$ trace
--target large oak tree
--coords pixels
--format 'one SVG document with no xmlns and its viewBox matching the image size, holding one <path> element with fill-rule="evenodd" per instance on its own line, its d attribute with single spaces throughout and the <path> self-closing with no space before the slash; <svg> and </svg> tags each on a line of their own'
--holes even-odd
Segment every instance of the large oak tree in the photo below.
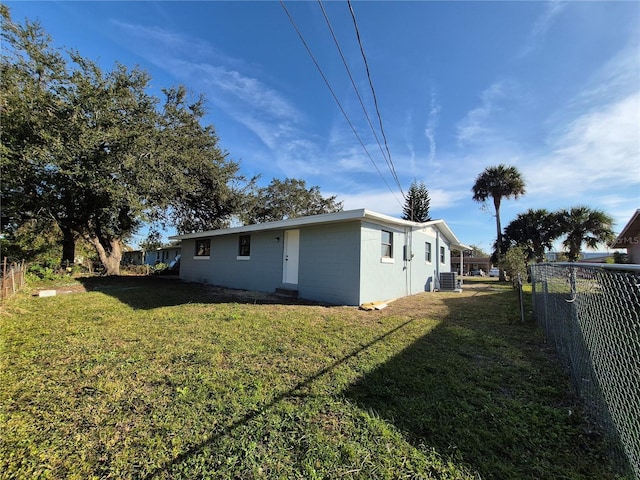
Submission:
<svg viewBox="0 0 640 480">
<path fill-rule="evenodd" d="M 307 188 L 305 180 L 290 178 L 283 180 L 275 179 L 266 187 L 257 189 L 253 194 L 246 197 L 246 202 L 239 219 L 245 224 L 262 223 L 312 215 L 337 212 L 342 210 L 342 202 L 338 202 L 336 196 L 323 197 L 318 186 Z"/>
<path fill-rule="evenodd" d="M 117 65 L 108 73 L 75 51 L 63 52 L 52 47 L 50 38 L 37 23 L 15 24 L 6 9 L 2 7 L 3 16 L 0 105 L 3 122 L 1 147 L 3 231 L 11 231 L 27 221 L 55 221 L 63 237 L 63 261 L 73 262 L 75 241 L 81 237 L 93 245 L 108 274 L 119 274 L 122 244 L 145 222 L 170 223 L 181 233 L 224 226 L 240 204 L 238 167 L 219 146 L 213 125 L 201 125 L 205 114 L 203 97 L 191 99 L 184 87 L 164 89 L 164 102 L 148 93 L 150 78 L 144 70 Z"/>
</svg>

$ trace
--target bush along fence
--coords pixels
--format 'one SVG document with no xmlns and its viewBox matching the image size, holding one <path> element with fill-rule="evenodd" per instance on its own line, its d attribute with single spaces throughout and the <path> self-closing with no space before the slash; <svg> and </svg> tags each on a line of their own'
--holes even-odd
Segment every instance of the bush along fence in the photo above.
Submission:
<svg viewBox="0 0 640 480">
<path fill-rule="evenodd" d="M 0 292 L 1 290 L 1 295 L 0 299 L 3 301 L 8 298 L 12 297 L 25 283 L 25 265 L 24 261 L 17 263 L 8 264 L 7 258 L 5 257 L 2 263 L 2 274 Z"/>
<path fill-rule="evenodd" d="M 630 476 L 640 480 L 640 265 L 623 265 L 564 263 L 532 265 L 531 273 L 533 288 L 533 306 L 535 319 L 544 330 L 548 342 L 558 353 L 567 366 L 577 391 L 610 441 L 612 452 Z"/>
</svg>

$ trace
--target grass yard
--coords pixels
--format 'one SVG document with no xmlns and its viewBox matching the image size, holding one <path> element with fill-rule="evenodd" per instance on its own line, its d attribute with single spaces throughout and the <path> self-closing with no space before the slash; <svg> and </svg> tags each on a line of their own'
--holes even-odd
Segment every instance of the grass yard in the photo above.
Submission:
<svg viewBox="0 0 640 480">
<path fill-rule="evenodd" d="M 45 298 L 31 297 L 28 290 L 7 303 L 0 312 L 0 478 L 265 479 L 390 479 L 419 478 L 472 479 L 621 479 L 607 457 L 607 446 L 586 418 L 572 393 L 568 379 L 532 323 L 520 324 L 516 293 L 500 283 L 469 282 L 463 293 L 426 293 L 398 300 L 382 311 L 367 312 L 345 307 L 274 303 L 274 298 L 154 278 L 124 277 L 85 280 L 86 292 L 75 284 L 63 288 L 76 292 Z"/>
</svg>

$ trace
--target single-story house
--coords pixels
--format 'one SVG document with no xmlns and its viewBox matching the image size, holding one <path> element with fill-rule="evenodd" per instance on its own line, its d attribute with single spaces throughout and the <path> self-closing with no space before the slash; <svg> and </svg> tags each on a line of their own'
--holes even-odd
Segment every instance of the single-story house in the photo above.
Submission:
<svg viewBox="0 0 640 480">
<path fill-rule="evenodd" d="M 155 265 L 159 263 L 169 264 L 179 259 L 181 252 L 181 246 L 178 244 L 173 244 L 146 251 L 141 249 L 136 250 L 130 249 L 126 249 L 123 253 L 121 263 L 123 265 Z"/>
<path fill-rule="evenodd" d="M 629 263 L 634 264 L 640 264 L 640 209 L 637 209 L 629 221 L 620 233 L 611 246 L 611 248 L 618 249 L 626 249 Z"/>
<path fill-rule="evenodd" d="M 450 248 L 463 249 L 470 247 L 461 244 L 443 220 L 437 220 L 421 223 L 407 221 L 363 209 L 358 209 L 225 229 L 221 229 L 176 236 L 171 239 L 181 241 L 182 249 L 180 276 L 183 280 L 241 289 L 269 292 L 284 289 L 295 293 L 302 298 L 333 304 L 354 305 L 377 301 L 385 301 L 408 295 L 439 288 L 444 274 L 451 284 Z"/>
<path fill-rule="evenodd" d="M 481 270 L 487 275 L 492 267 L 491 257 L 470 257 L 464 256 L 462 259 L 459 255 L 451 258 L 451 267 L 453 271 L 460 272 L 464 275 L 470 275 L 471 272 L 475 270 Z"/>
<path fill-rule="evenodd" d="M 171 244 L 160 247 L 154 250 L 147 250 L 145 253 L 145 258 L 144 263 L 148 265 L 154 265 L 159 263 L 163 263 L 168 264 L 177 259 L 181 254 L 181 244 Z"/>
</svg>

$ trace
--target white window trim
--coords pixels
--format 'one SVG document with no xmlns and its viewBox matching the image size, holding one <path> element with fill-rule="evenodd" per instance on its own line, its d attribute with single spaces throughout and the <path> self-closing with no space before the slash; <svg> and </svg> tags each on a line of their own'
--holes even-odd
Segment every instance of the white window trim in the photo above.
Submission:
<svg viewBox="0 0 640 480">
<path fill-rule="evenodd" d="M 250 260 L 250 256 L 237 256 L 236 259 L 239 260 L 243 260 L 245 261 Z"/>
<path fill-rule="evenodd" d="M 209 260 L 210 258 L 210 256 L 194 256 L 193 259 L 196 260 Z"/>
<path fill-rule="evenodd" d="M 392 264 L 395 263 L 395 259 L 392 257 L 381 257 L 380 260 L 381 264 L 382 263 Z"/>
</svg>

